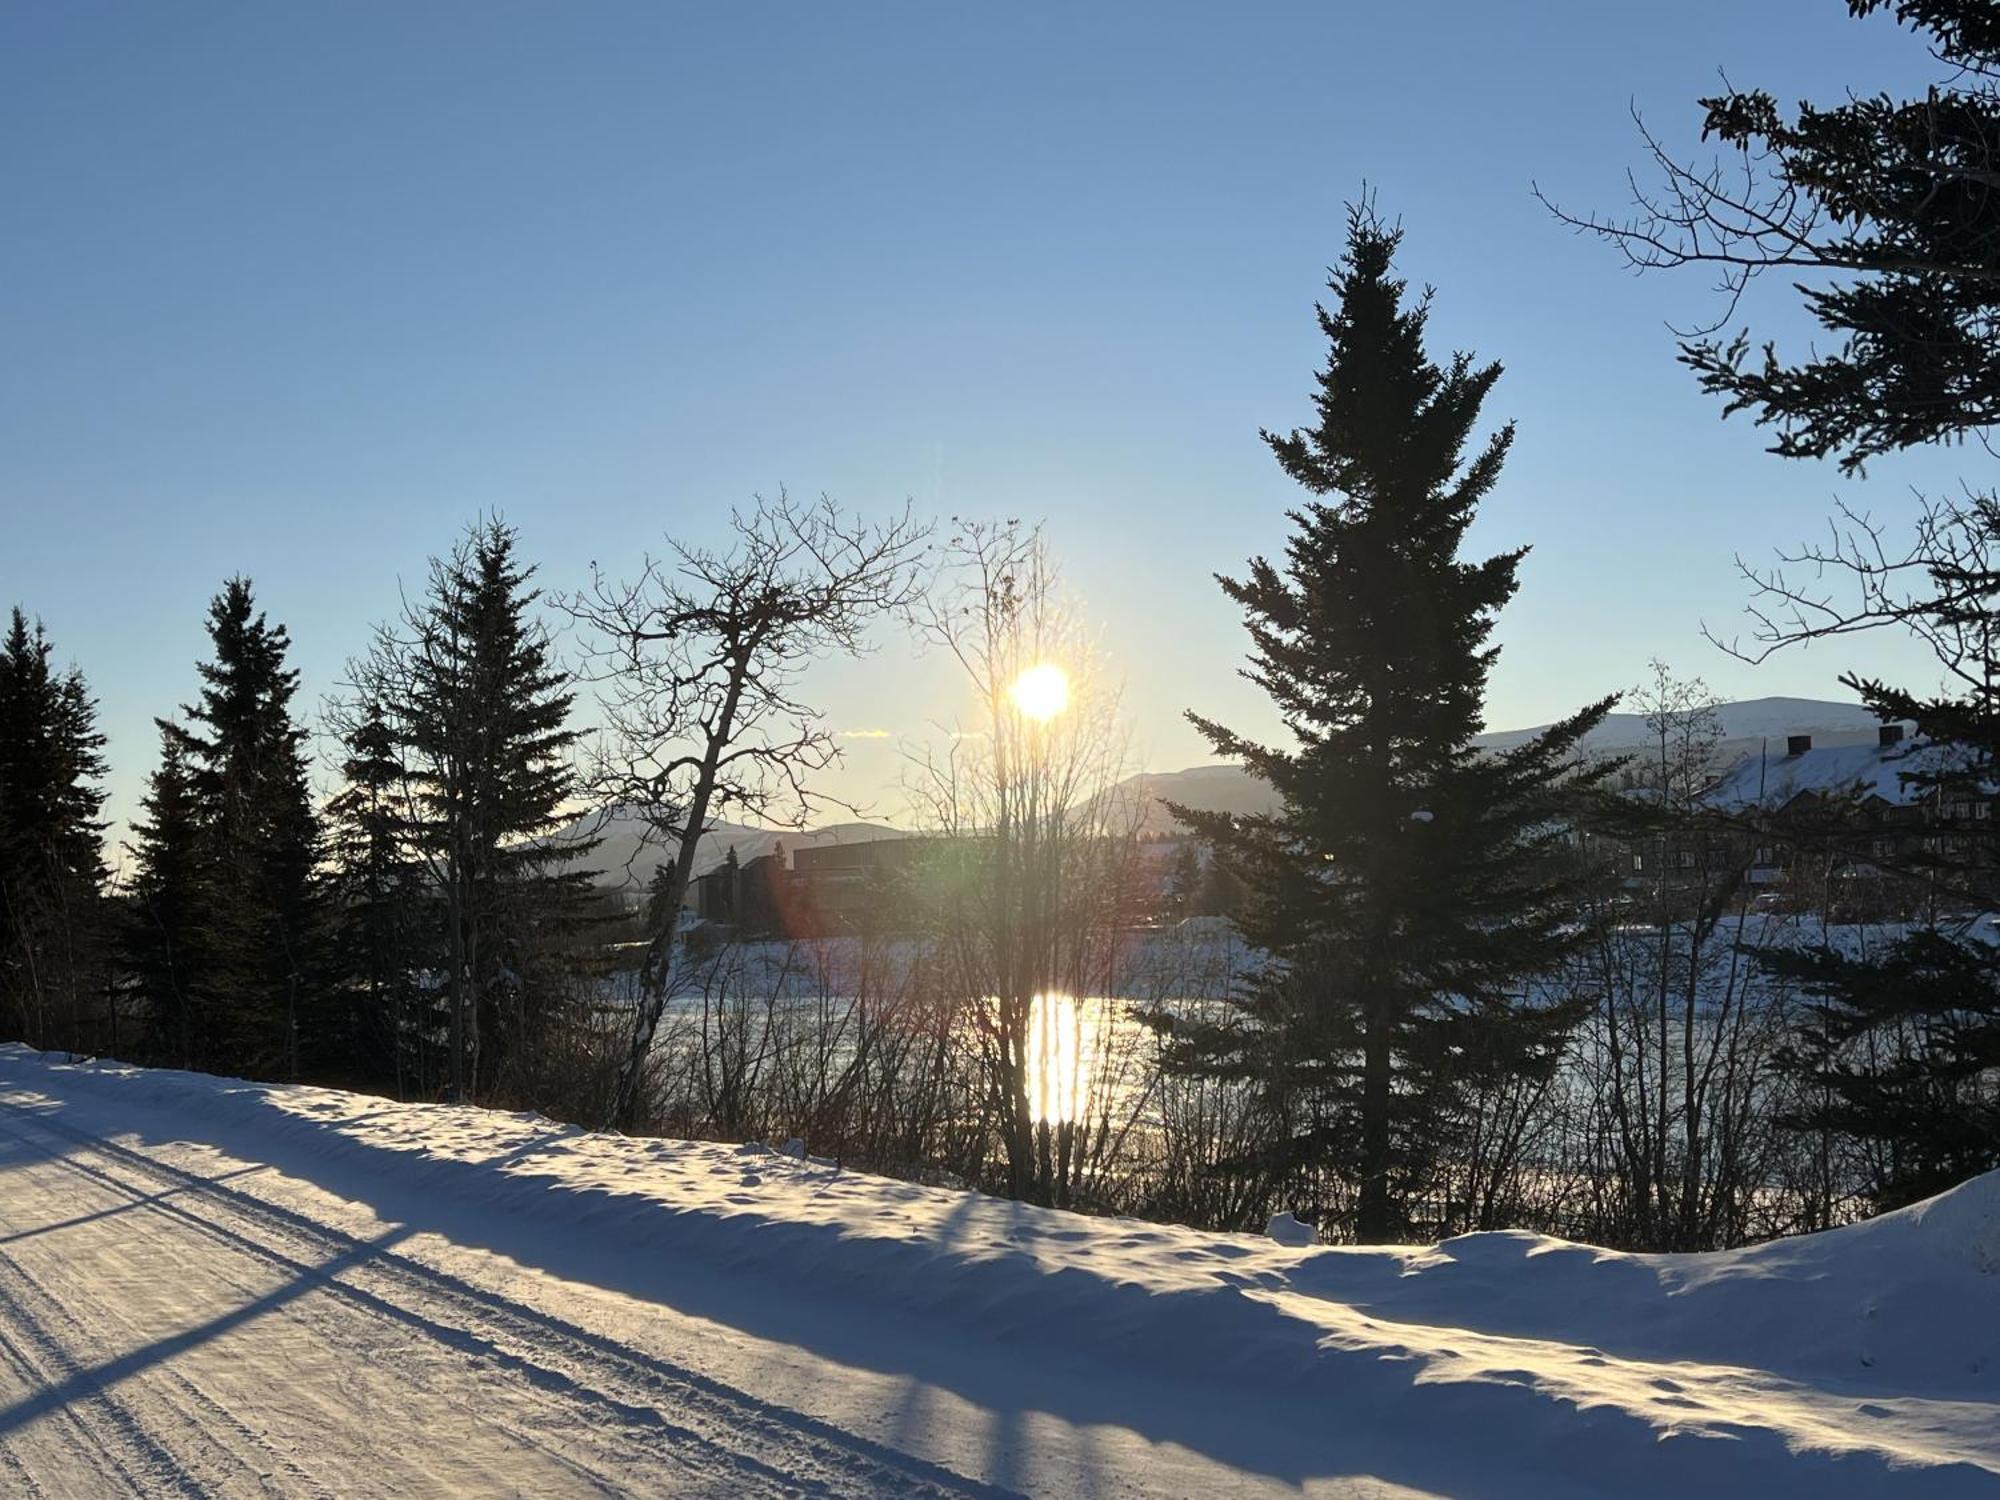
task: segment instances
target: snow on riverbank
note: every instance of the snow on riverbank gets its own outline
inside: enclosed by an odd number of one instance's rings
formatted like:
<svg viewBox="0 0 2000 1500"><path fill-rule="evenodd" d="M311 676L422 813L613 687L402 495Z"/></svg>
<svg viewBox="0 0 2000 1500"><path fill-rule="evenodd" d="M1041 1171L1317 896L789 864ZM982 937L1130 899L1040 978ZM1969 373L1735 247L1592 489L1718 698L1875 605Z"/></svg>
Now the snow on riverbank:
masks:
<svg viewBox="0 0 2000 1500"><path fill-rule="evenodd" d="M1327 1492L1480 1495L2000 1495L2000 1176L1981 1179L1918 1207L1849 1229L1718 1255L1632 1257L1516 1232L1466 1236L1432 1248L1316 1249L1116 1219L1090 1219L842 1171L767 1149L598 1136L523 1116L59 1060L10 1045L0 1051L0 1133L21 1117L150 1151L192 1144L230 1160L253 1161L414 1232L790 1346L866 1376L895 1374L980 1411L1052 1418L1075 1430L1134 1432L1157 1452L1187 1452L1255 1479ZM1100 1493L1194 1492L1129 1465ZM898 1440L936 1455L944 1439L912 1429Z"/></svg>

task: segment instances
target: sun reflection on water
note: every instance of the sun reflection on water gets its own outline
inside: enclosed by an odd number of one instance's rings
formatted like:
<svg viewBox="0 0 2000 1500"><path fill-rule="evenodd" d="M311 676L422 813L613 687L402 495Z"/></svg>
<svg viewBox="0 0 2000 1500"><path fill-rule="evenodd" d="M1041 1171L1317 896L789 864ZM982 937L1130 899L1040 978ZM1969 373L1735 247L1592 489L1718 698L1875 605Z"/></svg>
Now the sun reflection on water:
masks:
<svg viewBox="0 0 2000 1500"><path fill-rule="evenodd" d="M1030 1005L1026 1058L1028 1094L1035 1123L1054 1125L1073 1123L1082 1116L1092 1084L1090 1050L1085 1044L1086 1016L1076 1000L1067 994L1037 994Z"/></svg>

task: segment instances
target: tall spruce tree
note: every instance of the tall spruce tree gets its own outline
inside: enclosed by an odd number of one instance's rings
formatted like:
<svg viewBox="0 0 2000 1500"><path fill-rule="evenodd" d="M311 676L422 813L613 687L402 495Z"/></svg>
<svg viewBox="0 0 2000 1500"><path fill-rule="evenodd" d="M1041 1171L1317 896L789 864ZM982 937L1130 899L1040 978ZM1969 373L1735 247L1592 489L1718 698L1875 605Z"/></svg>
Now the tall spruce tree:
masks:
<svg viewBox="0 0 2000 1500"><path fill-rule="evenodd" d="M559 838L576 785L570 753L581 733L567 726L575 694L534 611L541 594L531 584L534 568L518 562L514 529L494 520L475 524L449 558L433 560L428 597L408 611L400 629L384 631L363 676L384 706L412 787L410 832L438 887L444 911L449 1044L444 1069L454 1098L489 1089L512 1061L526 1061L531 1040L557 985L553 956L580 921L591 878L575 864L594 844Z"/></svg>
<svg viewBox="0 0 2000 1500"><path fill-rule="evenodd" d="M1272 698L1296 747L1263 746L1197 714L1189 717L1221 755L1240 760L1280 795L1281 811L1251 818L1175 808L1251 886L1245 931L1272 958L1223 1020L1172 1020L1171 1064L1189 1072L1253 1080L1275 1119L1270 1146L1248 1167L1310 1199L1320 1215L1346 1218L1362 1242L1388 1241L1407 1231L1468 1089L1484 1074L1546 1072L1576 1016L1569 1006L1532 1000L1530 989L1572 950L1582 880L1565 857L1564 802L1601 774L1577 768L1578 743L1611 707L1606 698L1504 754L1477 750L1496 614L1513 594L1523 548L1474 562L1458 556L1476 507L1497 481L1513 435L1505 426L1466 456L1482 405L1501 371L1461 353L1440 367L1424 351L1429 295L1410 301L1390 269L1401 235L1364 206L1351 212L1347 248L1319 321L1330 345L1310 429L1265 436L1285 473L1307 491L1282 567L1256 558L1244 578L1219 581L1246 613L1252 648L1247 676Z"/></svg>
<svg viewBox="0 0 2000 1500"><path fill-rule="evenodd" d="M23 609L15 607L0 647L0 1018L18 1036L37 1046L83 1047L86 1017L99 1012L104 977L99 938L104 872L101 854L104 738L97 730L95 706L80 671L53 668L51 644L39 623L31 628Z"/></svg>
<svg viewBox="0 0 2000 1500"><path fill-rule="evenodd" d="M210 603L208 626L214 658L197 666L204 686L197 702L184 708L185 724L162 723L165 750L140 840L140 925L143 969L172 987L151 992L152 1004L177 1015L166 1031L184 1037L189 1063L259 1076L295 1077L317 1041L320 898L317 875L319 831L308 782L307 733L291 716L298 674L287 666L289 633L257 610L249 580L234 577ZM171 974L158 966L165 954L177 954ZM171 904L179 929L161 926ZM145 906L154 899L151 937Z"/></svg>

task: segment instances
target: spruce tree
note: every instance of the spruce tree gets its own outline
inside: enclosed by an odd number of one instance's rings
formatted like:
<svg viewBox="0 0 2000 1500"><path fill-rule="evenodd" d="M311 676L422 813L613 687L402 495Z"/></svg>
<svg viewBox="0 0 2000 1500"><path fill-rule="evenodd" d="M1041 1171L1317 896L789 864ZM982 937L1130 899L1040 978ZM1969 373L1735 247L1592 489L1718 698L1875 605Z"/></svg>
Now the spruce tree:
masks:
<svg viewBox="0 0 2000 1500"><path fill-rule="evenodd" d="M344 734L343 787L326 805L327 853L332 872L328 947L335 957L330 969L344 1003L331 1010L321 1067L348 1066L365 1078L393 1078L399 1098L414 1086L419 1093L428 1089L421 1038L427 1032L415 976L436 958L427 940L433 901L410 847L403 770L392 726L378 700L366 699Z"/></svg>
<svg viewBox="0 0 2000 1500"><path fill-rule="evenodd" d="M1991 0L1847 0L1852 17L1888 12L1926 46L1938 65L1936 81L1904 98L1862 87L1822 104L1783 105L1770 91L1733 87L1699 101L1702 137L1723 160L1677 160L1649 133L1644 142L1663 180L1635 191L1634 216L1558 216L1617 245L1635 268L1711 267L1726 301L1711 331L1683 340L1680 356L1707 391L1777 431L1772 451L1787 457L1835 458L1850 472L1879 456L1922 444L1957 441L2000 425L2000 280L2000 201L1992 192L2000 132L2000 19ZM1808 350L1781 353L1776 343L1725 332L1753 279L1768 272L1782 276L1822 332Z"/></svg>
<svg viewBox="0 0 2000 1500"><path fill-rule="evenodd" d="M575 692L534 612L541 593L532 587L533 568L517 561L515 530L496 520L476 524L449 558L434 561L429 595L405 620L406 633L385 632L368 675L382 699L416 792L411 832L439 887L444 909L450 1038L446 1060L451 1092L460 1099L492 1085L511 1061L522 1060L557 985L552 958L579 925L591 878L575 864L594 844L555 837L569 820L576 776L569 755L580 734L567 726Z"/></svg>
<svg viewBox="0 0 2000 1500"><path fill-rule="evenodd" d="M256 608L250 582L231 578L210 605L208 628L214 658L197 666L204 686L196 703L185 707L184 756L207 875L201 892L211 904L198 920L208 942L203 1002L215 1011L207 1028L220 1047L210 1065L258 1076L298 1077L301 1055L316 1048L320 904L317 877L319 831L308 779L307 733L291 716L299 675L286 665L290 635Z"/></svg>
<svg viewBox="0 0 2000 1500"><path fill-rule="evenodd" d="M101 854L104 738L96 728L96 708L79 670L59 671L51 665L52 646L39 623L31 629L24 611L16 606L0 649L0 1015L15 1034L37 1046L81 1047L86 1014L94 1010L103 975L98 941L104 873Z"/></svg>
<svg viewBox="0 0 2000 1500"><path fill-rule="evenodd" d="M662 860L655 868L648 882L643 917L644 932L649 938L665 929L677 903L672 864Z"/></svg>
<svg viewBox="0 0 2000 1500"><path fill-rule="evenodd" d="M1282 566L1254 558L1244 578L1218 580L1245 612L1252 645L1247 677L1268 693L1296 744L1269 747L1191 713L1218 754L1241 761L1280 795L1281 811L1251 818L1174 808L1252 888L1244 931L1272 957L1224 1020L1173 1019L1172 1064L1190 1072L1254 1081L1277 1124L1254 1169L1350 1222L1358 1239L1377 1243L1407 1232L1467 1089L1486 1074L1547 1072L1575 1015L1570 1007L1533 1001L1532 987L1573 949L1581 879L1565 859L1564 802L1598 774L1576 768L1578 743L1611 707L1604 699L1505 754L1478 750L1496 614L1513 594L1524 548L1469 562L1458 554L1475 509L1497 480L1514 433L1504 426L1467 454L1483 404L1501 371L1461 353L1439 366L1424 351L1429 294L1409 302L1391 266L1401 236L1364 207L1351 213L1347 248L1319 322L1330 344L1309 429L1265 436L1285 473L1306 491Z"/></svg>
<svg viewBox="0 0 2000 1500"><path fill-rule="evenodd" d="M1881 952L1860 958L1827 948L1764 953L1763 967L1798 983L1814 1002L1780 1063L1798 1087L1787 1123L1798 1130L1840 1136L1861 1144L1871 1209L1878 1212L1904 1206L2000 1166L2000 958L1989 944L1937 929L1921 928L1896 938Z"/></svg>
<svg viewBox="0 0 2000 1500"><path fill-rule="evenodd" d="M221 1046L212 994L214 938L211 927L217 907L212 857L213 842L196 789L187 735L176 723L160 720L160 762L151 775L130 846L136 864L128 902L124 950L146 1018L145 1056L184 1068L213 1068L221 1057Z"/></svg>
<svg viewBox="0 0 2000 1500"><path fill-rule="evenodd" d="M1936 82L1905 97L1861 87L1827 103L1784 107L1769 91L1730 88L1701 102L1704 136L1738 157L1727 172L1673 159L1649 139L1665 190L1641 196L1635 220L1579 220L1622 248L1635 267L1716 266L1732 315L1752 278L1779 271L1825 336L1804 352L1719 328L1683 343L1680 356L1727 413L1745 412L1777 433L1771 451L1788 458L1834 458L1851 473L1878 456L1975 439L1989 448L2000 411L2000 205L1992 191L2000 129L2000 14L1990 0L1847 0L1851 16L1887 13L1927 45L1939 67ZM1757 962L1817 997L1794 1039L1788 1062L1807 1099L1791 1118L1803 1130L1842 1137L1873 1164L1864 1189L1878 1207L1909 1200L2000 1162L1992 1089L1995 974L1990 946L1955 923L1937 922L1859 956L1828 945L1807 954L1763 948ZM1935 750L1903 766L1908 805L1932 809L1954 796L1986 802L2000 774L2000 497L1969 487L1963 497L1921 502L1914 543L1903 549L1871 518L1844 514L1831 544L1804 546L1789 560L1811 577L1760 576L1758 661L1781 647L1891 623L1909 629L1944 666L1935 688L1912 690L1852 672L1841 680L1885 722L1912 721ZM1888 861L1953 902L1988 911L1995 900L2000 838L1989 818ZM1877 865L1873 841L1860 828L1817 835L1833 856ZM1827 590L1827 573L1852 581L1859 602L1843 608Z"/></svg>

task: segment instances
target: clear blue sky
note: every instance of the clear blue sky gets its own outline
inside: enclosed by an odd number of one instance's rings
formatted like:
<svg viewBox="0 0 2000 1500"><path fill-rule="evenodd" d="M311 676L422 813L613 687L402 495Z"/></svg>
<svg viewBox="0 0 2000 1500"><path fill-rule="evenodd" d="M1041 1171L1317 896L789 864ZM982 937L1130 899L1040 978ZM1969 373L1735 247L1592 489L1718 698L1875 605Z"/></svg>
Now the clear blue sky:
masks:
<svg viewBox="0 0 2000 1500"><path fill-rule="evenodd" d="M1656 653L1732 695L1831 694L1847 655L1805 654L1750 672L1700 642L1702 619L1728 626L1746 597L1730 562L1810 535L1838 496L1906 515L1909 484L1947 484L1978 451L1882 464L1865 485L1763 454L1764 437L1693 390L1664 326L1713 311L1702 276L1633 278L1603 246L1568 236L1529 196L1532 179L1574 205L1618 208L1638 147L1627 105L1686 147L1718 70L1795 98L1927 79L1922 50L1886 22L1851 23L1838 0L1230 5L136 4L3 0L0 25L0 594L38 613L100 693L123 816L155 754L149 719L191 694L205 600L240 570L293 633L309 699L328 691L407 581L481 508L516 522L551 587L580 582L590 560L626 569L664 533L710 538L727 505L781 484L867 507L1042 518L1124 675L1141 758L1162 769L1205 758L1180 709L1262 724L1254 693L1232 679L1243 637L1209 575L1280 546L1290 493L1255 432L1302 421L1321 345L1309 311L1364 179L1407 227L1406 269L1438 286L1433 335L1507 364L1491 412L1522 424L1514 461L1474 535L1483 547L1532 542L1490 707L1496 727L1541 721L1635 680ZM891 640L871 663L827 672L821 694L840 726L910 732L953 711L950 674ZM864 796L896 779L895 741L860 741L845 786ZM1797 326L1775 298L1765 326Z"/></svg>

